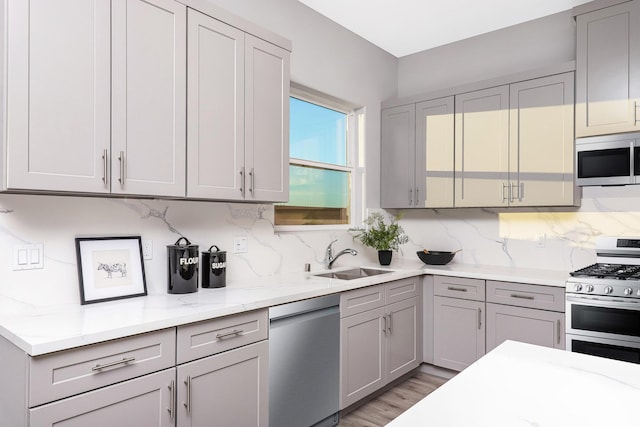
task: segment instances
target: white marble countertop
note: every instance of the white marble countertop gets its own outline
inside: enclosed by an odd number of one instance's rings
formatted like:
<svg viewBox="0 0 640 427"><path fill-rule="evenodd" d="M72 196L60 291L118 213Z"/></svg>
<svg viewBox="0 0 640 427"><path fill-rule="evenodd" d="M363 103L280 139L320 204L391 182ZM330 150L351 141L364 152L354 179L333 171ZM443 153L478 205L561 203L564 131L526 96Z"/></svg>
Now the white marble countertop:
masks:
<svg viewBox="0 0 640 427"><path fill-rule="evenodd" d="M511 341L507 341L480 359L390 423L387 427L446 426L504 427L535 426L541 427L596 426L636 427L640 425L640 418L634 409L640 398L640 365Z"/></svg>
<svg viewBox="0 0 640 427"><path fill-rule="evenodd" d="M404 263L401 269L391 269L391 273L348 281L315 277L320 272L306 273L293 273L251 280L229 282L225 288L211 289L200 289L195 293L179 295L159 294L87 305L73 304L42 307L0 296L0 335L30 355L35 356L80 346L242 312L354 289L389 281L427 274L433 274L519 282L562 287L569 273L535 270L511 269L503 267L483 267L454 264L446 266L426 266L418 261Z"/></svg>

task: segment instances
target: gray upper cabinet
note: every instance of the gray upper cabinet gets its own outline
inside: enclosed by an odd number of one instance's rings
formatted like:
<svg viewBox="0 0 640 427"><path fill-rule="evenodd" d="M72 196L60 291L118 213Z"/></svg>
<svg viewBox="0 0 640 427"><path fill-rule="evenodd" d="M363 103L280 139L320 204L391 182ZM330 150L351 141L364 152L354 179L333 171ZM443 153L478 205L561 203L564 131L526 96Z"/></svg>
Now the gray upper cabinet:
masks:
<svg viewBox="0 0 640 427"><path fill-rule="evenodd" d="M640 82L640 2L632 1L577 16L576 89L576 137L636 131L640 128L639 116Z"/></svg>
<svg viewBox="0 0 640 427"><path fill-rule="evenodd" d="M382 110L381 129L382 134L381 149L381 206L385 208L401 208L414 207L416 203L416 196L417 190L415 178L415 104L401 106Z"/></svg>
<svg viewBox="0 0 640 427"><path fill-rule="evenodd" d="M189 10L188 31L188 93L187 196L197 198L235 200L287 202L289 190L288 169L289 129L288 125L289 91L289 52L194 10Z"/></svg>
<svg viewBox="0 0 640 427"><path fill-rule="evenodd" d="M112 5L112 70L112 122L111 189L112 193L185 197L186 162L186 6L171 0L113 0Z"/></svg>
<svg viewBox="0 0 640 427"><path fill-rule="evenodd" d="M106 162L110 147L110 96L111 74L110 39L110 2L102 0L73 0L61 2L26 0L9 0L6 10L6 42L7 92L6 129L8 165L4 187L21 190L79 191L101 193L110 191Z"/></svg>
<svg viewBox="0 0 640 427"><path fill-rule="evenodd" d="M415 207L430 208L453 207L453 151L454 145L453 134L454 128L453 115L454 105L453 96L386 109L382 111L382 159L381 206L389 208L406 208Z"/></svg>
<svg viewBox="0 0 640 427"><path fill-rule="evenodd" d="M508 206L508 156L509 134L509 87L507 85L456 95L455 102L455 207Z"/></svg>

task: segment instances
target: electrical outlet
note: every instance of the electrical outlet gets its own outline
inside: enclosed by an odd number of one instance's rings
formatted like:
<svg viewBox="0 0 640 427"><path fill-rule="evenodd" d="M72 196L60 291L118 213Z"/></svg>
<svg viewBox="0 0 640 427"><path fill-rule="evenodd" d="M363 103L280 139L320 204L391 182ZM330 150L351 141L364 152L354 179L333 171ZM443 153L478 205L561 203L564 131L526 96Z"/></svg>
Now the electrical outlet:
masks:
<svg viewBox="0 0 640 427"><path fill-rule="evenodd" d="M542 248L546 247L546 234L542 233L543 234L538 234L536 237L536 247L541 248Z"/></svg>
<svg viewBox="0 0 640 427"><path fill-rule="evenodd" d="M242 253L247 253L248 251L248 238L246 237L235 237L234 239L233 252L237 254Z"/></svg>
<svg viewBox="0 0 640 427"><path fill-rule="evenodd" d="M151 240L142 240L141 245L142 243L142 247L143 259L146 260L152 260L153 256L153 241Z"/></svg>

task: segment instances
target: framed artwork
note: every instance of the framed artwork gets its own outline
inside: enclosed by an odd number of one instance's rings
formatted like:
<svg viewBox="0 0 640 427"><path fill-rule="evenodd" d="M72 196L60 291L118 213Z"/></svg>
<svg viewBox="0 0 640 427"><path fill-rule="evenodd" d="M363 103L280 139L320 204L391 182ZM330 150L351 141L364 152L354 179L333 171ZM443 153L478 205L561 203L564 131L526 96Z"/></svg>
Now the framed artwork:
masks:
<svg viewBox="0 0 640 427"><path fill-rule="evenodd" d="M82 305L113 300L147 295L144 267L140 236L127 236L125 237L86 237L75 238L81 302Z"/></svg>

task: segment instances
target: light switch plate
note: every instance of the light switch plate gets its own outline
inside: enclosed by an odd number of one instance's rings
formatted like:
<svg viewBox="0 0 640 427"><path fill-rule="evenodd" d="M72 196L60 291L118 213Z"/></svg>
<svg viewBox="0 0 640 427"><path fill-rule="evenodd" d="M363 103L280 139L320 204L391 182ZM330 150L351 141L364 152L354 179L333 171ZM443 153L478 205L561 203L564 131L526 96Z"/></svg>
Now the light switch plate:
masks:
<svg viewBox="0 0 640 427"><path fill-rule="evenodd" d="M248 238L246 237L235 237L234 239L233 252L237 254L242 253L247 253L248 251Z"/></svg>
<svg viewBox="0 0 640 427"><path fill-rule="evenodd" d="M13 270L23 270L42 269L44 256L42 243L38 243L36 244L31 244L17 245L13 246Z"/></svg>

